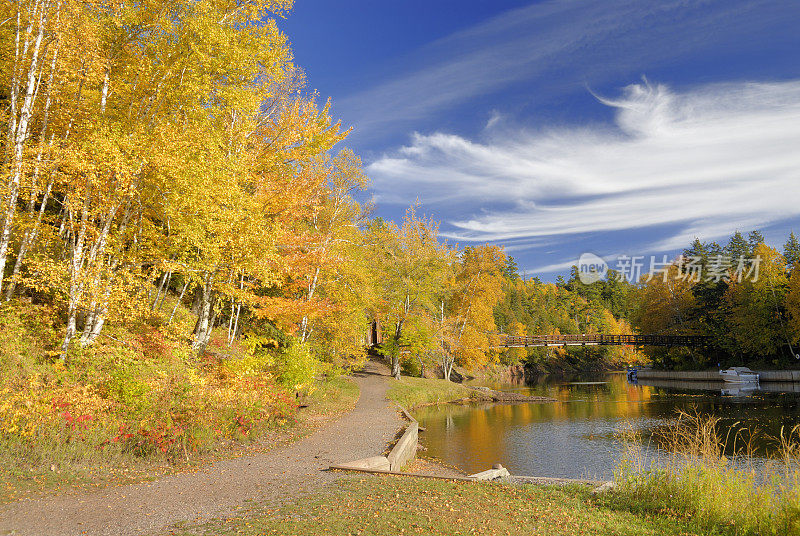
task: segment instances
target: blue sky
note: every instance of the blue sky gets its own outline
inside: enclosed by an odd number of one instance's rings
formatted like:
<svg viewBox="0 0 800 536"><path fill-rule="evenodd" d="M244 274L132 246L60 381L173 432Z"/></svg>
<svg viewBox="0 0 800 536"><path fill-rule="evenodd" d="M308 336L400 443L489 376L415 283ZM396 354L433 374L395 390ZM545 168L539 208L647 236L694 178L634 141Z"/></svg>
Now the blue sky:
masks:
<svg viewBox="0 0 800 536"><path fill-rule="evenodd" d="M300 0L281 26L291 40L297 63L306 71L310 87L332 100L334 115L355 130L346 143L363 157L378 215L397 220L417 198L424 212L440 221L442 235L459 244L502 243L527 274L550 280L576 262L582 252L594 252L614 264L617 255L674 255L695 236L723 242L736 230L762 229L771 244L780 246L791 228L800 231L800 30L800 1L570 1L550 2L470 0L452 1Z"/></svg>

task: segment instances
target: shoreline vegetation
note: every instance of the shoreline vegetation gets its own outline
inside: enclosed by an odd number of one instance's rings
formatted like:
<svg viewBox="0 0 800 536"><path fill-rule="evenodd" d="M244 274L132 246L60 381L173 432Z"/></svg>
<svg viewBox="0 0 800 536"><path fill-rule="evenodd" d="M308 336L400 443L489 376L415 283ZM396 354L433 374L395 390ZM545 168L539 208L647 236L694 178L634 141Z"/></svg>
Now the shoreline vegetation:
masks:
<svg viewBox="0 0 800 536"><path fill-rule="evenodd" d="M392 384L387 395L392 400L409 410L425 406L455 403L495 402L500 403L541 403L554 402L555 400L549 397L529 396L490 389L485 387L469 386L441 379L401 376L401 378Z"/></svg>
<svg viewBox="0 0 800 536"><path fill-rule="evenodd" d="M761 432L743 427L722 437L718 417L680 412L673 424L662 429L654 438L658 447L672 453L664 467L651 467L643 445L643 438L633 431L624 432L620 437L627 444L627 451L615 474L616 489L603 497L604 504L636 513L678 517L689 520L706 533L738 535L777 535L800 534L800 426L782 432L780 437L771 438L778 446L778 453L756 467L753 462L755 438Z"/></svg>
<svg viewBox="0 0 800 536"><path fill-rule="evenodd" d="M514 494L528 494L528 500L535 501L549 493L561 494L585 508L597 508L604 511L629 514L640 523L657 522L664 534L706 534L733 535L800 534L800 426L782 432L780 437L768 438L776 444L776 454L756 466L752 458L758 454L753 447L760 432L741 427L724 437L718 425L719 418L707 415L679 413L672 425L661 428L647 443L671 454L665 466L652 466L641 434L626 429L616 438L626 444L626 452L615 472L613 489L595 496L578 487L546 491L522 490ZM428 404L479 401L465 396L469 390L444 381L403 377L389 392L390 398L413 407ZM448 487L442 483L440 490L449 490L445 498L456 509L471 491L461 490L462 482ZM361 480L361 484L372 493L381 493L387 487L403 485ZM412 495L419 493L419 483L407 484ZM422 521L417 520L397 527L409 530ZM481 517L479 512L468 523L478 523ZM437 530L435 525L426 525L426 530ZM505 488L496 493L507 494ZM601 530L592 533L606 534ZM320 504L328 504L325 498Z"/></svg>
<svg viewBox="0 0 800 536"><path fill-rule="evenodd" d="M396 402L408 410L427 405L454 403L461 401L466 402L475 402L480 400L477 393L460 384L440 379L435 379L401 376L401 378L392 383L387 394L388 398Z"/></svg>

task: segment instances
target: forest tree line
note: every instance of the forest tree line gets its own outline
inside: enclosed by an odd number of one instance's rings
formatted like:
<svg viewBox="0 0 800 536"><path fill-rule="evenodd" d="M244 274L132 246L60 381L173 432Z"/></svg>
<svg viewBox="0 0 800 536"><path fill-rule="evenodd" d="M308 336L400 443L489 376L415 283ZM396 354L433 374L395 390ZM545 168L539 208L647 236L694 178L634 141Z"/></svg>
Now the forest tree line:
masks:
<svg viewBox="0 0 800 536"><path fill-rule="evenodd" d="M737 230L725 245L695 239L683 252L682 259L694 259L700 273L722 272L711 277L691 277L686 262L674 262L665 277L655 277L639 285L634 325L643 333L669 334L674 333L704 335L710 337L709 345L703 349L671 348L654 348L646 350L657 365L668 368L700 369L709 367L745 365L764 368L798 367L800 334L800 270L796 270L800 257L800 243L794 233L790 233L781 251L765 244L763 235L757 230L745 236ZM749 260L749 266L743 274L737 259ZM757 269L753 270L752 261L756 261Z"/></svg>
<svg viewBox="0 0 800 536"><path fill-rule="evenodd" d="M554 284L544 283L535 277L527 281L520 280L512 258L508 262L503 298L494 311L499 329L513 335L546 335L596 333L623 334L698 335L707 337L707 344L699 347L647 347L639 349L616 347L562 347L514 349L502 353L500 357L504 363L526 362L536 372L582 372L649 363L668 369L698 369L744 365L763 368L784 368L800 366L800 271L795 269L800 261L800 241L791 231L781 251L766 245L761 231L753 231L745 235L737 230L724 245L696 239L673 260L634 281L611 269L602 280L589 284L581 283L577 266L573 266L568 279L559 276Z"/></svg>

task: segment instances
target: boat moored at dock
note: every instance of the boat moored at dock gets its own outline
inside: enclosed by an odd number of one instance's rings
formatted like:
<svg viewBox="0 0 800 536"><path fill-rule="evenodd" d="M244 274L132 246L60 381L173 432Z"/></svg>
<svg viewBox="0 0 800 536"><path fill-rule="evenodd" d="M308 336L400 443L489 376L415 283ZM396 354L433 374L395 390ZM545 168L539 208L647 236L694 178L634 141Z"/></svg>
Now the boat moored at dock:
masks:
<svg viewBox="0 0 800 536"><path fill-rule="evenodd" d="M734 383L759 383L759 374L746 367L732 367L724 370L720 370L719 374L724 381Z"/></svg>

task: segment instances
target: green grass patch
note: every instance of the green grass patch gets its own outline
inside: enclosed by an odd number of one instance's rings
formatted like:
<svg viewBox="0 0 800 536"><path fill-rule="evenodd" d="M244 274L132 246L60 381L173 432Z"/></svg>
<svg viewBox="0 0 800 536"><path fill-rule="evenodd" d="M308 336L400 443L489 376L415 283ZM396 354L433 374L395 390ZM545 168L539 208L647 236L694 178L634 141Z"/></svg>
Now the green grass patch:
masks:
<svg viewBox="0 0 800 536"><path fill-rule="evenodd" d="M409 377L404 376L399 380L391 382L391 386L388 393L388 397L408 409L423 405L442 404L464 399L470 399L478 397L475 392L459 384L439 379L433 379Z"/></svg>
<svg viewBox="0 0 800 536"><path fill-rule="evenodd" d="M305 403L311 408L314 413L329 416L336 416L352 409L359 398L360 392L357 384L349 378L343 377L337 377L318 383L315 388L308 396Z"/></svg>
<svg viewBox="0 0 800 536"><path fill-rule="evenodd" d="M667 516L639 515L606 507L597 503L586 488L551 488L419 479L404 477L376 477L354 477L341 481L333 492L300 499L282 508L251 513L245 517L214 521L200 526L184 527L173 534L212 534L217 535L240 534L331 534L390 535L407 534L444 535L532 535L571 536L577 534L610 535L683 535L700 534L682 520Z"/></svg>

